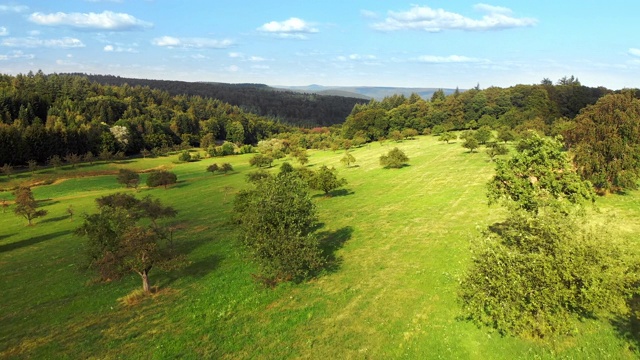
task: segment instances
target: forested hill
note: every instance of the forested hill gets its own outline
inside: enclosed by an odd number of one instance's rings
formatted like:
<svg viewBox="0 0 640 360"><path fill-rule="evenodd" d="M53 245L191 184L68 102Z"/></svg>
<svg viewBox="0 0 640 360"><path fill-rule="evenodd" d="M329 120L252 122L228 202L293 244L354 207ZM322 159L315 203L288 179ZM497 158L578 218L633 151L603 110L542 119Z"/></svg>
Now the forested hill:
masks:
<svg viewBox="0 0 640 360"><path fill-rule="evenodd" d="M105 85L117 85L144 86L165 91L172 95L194 95L216 99L239 107L244 111L279 120L288 124L304 127L329 126L335 124L342 123L352 110L354 105L369 102L366 99L338 96L303 93L272 88L263 84L234 84L137 79L106 75L96 75L74 74L85 76L90 80Z"/></svg>

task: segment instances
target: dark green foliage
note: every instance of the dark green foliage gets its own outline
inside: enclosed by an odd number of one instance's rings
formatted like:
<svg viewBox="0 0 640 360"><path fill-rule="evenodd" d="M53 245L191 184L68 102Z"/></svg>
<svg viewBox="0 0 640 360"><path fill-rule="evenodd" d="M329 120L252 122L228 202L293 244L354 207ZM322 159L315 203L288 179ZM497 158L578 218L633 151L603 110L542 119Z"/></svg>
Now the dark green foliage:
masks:
<svg viewBox="0 0 640 360"><path fill-rule="evenodd" d="M120 169L117 176L117 182L121 184L126 186L128 188L130 187L137 188L137 187L139 183L139 174L132 170L128 169Z"/></svg>
<svg viewBox="0 0 640 360"><path fill-rule="evenodd" d="M496 160L496 174L488 184L488 197L490 203L501 202L506 205L536 213L540 207L551 205L563 207L568 212L567 205L579 205L586 201L596 201L590 183L583 181L572 168L562 149L562 144L557 140L542 137L536 134L532 134L518 142L517 151L509 160Z"/></svg>
<svg viewBox="0 0 640 360"><path fill-rule="evenodd" d="M157 267L167 270L176 268L185 264L185 259L177 254L167 229L158 225L157 220L161 218L174 217L177 213L173 208L163 206L159 200L148 197L140 200L131 195L121 193L117 193L96 199L99 213L89 215L85 215L83 224L76 230L76 234L87 238L86 249L89 265L96 268L103 279L117 279L130 272L138 273L142 278L144 292L150 292L148 275L152 268ZM152 222L146 226L138 223L143 219L148 219Z"/></svg>
<svg viewBox="0 0 640 360"><path fill-rule="evenodd" d="M219 171L223 173L224 174L229 173L227 172L233 171L233 166L229 163L223 163L220 167Z"/></svg>
<svg viewBox="0 0 640 360"><path fill-rule="evenodd" d="M47 211L42 209L38 210L38 204L33 195L31 191L30 187L21 186L17 189L13 193L15 197L15 204L14 213L19 216L23 217L28 220L28 225L32 225L32 221L33 219L47 215Z"/></svg>
<svg viewBox="0 0 640 360"><path fill-rule="evenodd" d="M48 164L54 168L54 169L58 169L61 165L62 167L62 160L59 155L54 155L48 159Z"/></svg>
<svg viewBox="0 0 640 360"><path fill-rule="evenodd" d="M400 168L406 165L409 160L405 153L396 147L388 152L387 154L380 157L380 163L383 167L388 168Z"/></svg>
<svg viewBox="0 0 640 360"><path fill-rule="evenodd" d="M511 129L508 127L500 127L502 128L498 129L497 140L505 143L510 141L514 141L516 138L515 132Z"/></svg>
<svg viewBox="0 0 640 360"><path fill-rule="evenodd" d="M220 167L219 166L217 163L213 163L207 167L206 171L211 172L212 174L218 171L219 171Z"/></svg>
<svg viewBox="0 0 640 360"><path fill-rule="evenodd" d="M322 165L318 170L314 172L313 176L309 180L309 184L312 189L316 190L320 190L324 192L325 196L329 196L330 192L343 186L347 184L347 180L344 178L338 178L336 169L332 168Z"/></svg>
<svg viewBox="0 0 640 360"><path fill-rule="evenodd" d="M629 268L625 263L625 255L605 233L580 228L578 220L553 212L546 212L534 217L525 212L516 212L504 223L495 225L473 244L472 265L461 284L460 293L465 315L479 324L495 328L503 334L541 338L556 335L570 335L574 330L573 319L596 316L602 311L618 312L624 308L627 290L632 279Z"/></svg>
<svg viewBox="0 0 640 360"><path fill-rule="evenodd" d="M253 146L251 145L245 144L247 145L242 145L239 149L239 153L242 154L247 154L255 152L255 150Z"/></svg>
<svg viewBox="0 0 640 360"><path fill-rule="evenodd" d="M257 278L266 284L274 284L284 281L300 281L312 275L322 267L325 261L317 239L313 232L317 219L315 206L311 200L306 183L293 173L284 173L275 177L269 176L255 182L255 189L241 191L236 197L234 204L235 219L240 224L242 242L261 269Z"/></svg>
<svg viewBox="0 0 640 360"><path fill-rule="evenodd" d="M630 90L620 94L608 95L602 98L595 104L584 109L575 119L575 126L567 132L567 143L575 153L574 161L581 176L591 181L598 190L605 191L615 191L629 189L637 189L640 178L640 102Z"/></svg>
<svg viewBox="0 0 640 360"><path fill-rule="evenodd" d="M175 184L177 181L177 174L164 170L159 171L154 171L150 172L147 178L146 184L150 187L155 187L162 186L166 189L168 185Z"/></svg>

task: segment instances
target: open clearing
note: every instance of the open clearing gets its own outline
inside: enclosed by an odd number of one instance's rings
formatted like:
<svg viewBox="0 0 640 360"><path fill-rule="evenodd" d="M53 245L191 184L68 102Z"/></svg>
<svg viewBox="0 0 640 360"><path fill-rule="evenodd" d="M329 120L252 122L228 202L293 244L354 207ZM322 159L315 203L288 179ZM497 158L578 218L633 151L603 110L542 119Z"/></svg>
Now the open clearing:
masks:
<svg viewBox="0 0 640 360"><path fill-rule="evenodd" d="M234 193L248 186L245 181L250 154L179 164L172 163L178 156L82 166L75 170L60 169L53 175L69 179L33 189L35 196L50 213L31 227L8 210L0 219L0 358L128 358L174 358L271 359L294 358L333 359L406 359L637 358L637 341L626 339L609 319L585 320L575 337L549 342L504 337L459 318L460 308L456 295L459 281L470 261L469 242L481 228L505 217L504 209L486 206L485 185L495 168L483 152L469 154L459 143L444 144L429 136L399 143L374 143L351 151L358 162L349 169L339 163L344 152L310 151L310 167L335 166L350 183L332 197L314 196L323 226L319 231L340 262L338 268L306 283L281 285L267 290L254 282L251 275L255 270L236 241L235 228L229 221ZM130 191L119 186L113 175L77 177L78 172L114 171L123 166L139 171L163 165L173 168L180 182L167 190L142 188L137 196L151 195L180 211L175 221L184 227L174 235L191 262L185 269L168 273L152 269L151 282L162 290L158 295L129 308L120 304L119 299L141 286L137 274L113 283L93 283L94 274L83 270L82 240L71 233L81 222L81 212L95 212L94 198L118 191ZM640 230L640 192L599 198L598 211L590 215L594 222L609 222L614 232L638 245L636 235ZM380 168L378 158L396 145L410 157L409 166L397 170ZM230 162L236 170L228 175L213 175L204 171L212 163ZM71 204L77 214L72 221L65 211ZM29 179L28 173L13 176L12 182ZM12 199L10 192L1 192L0 199ZM12 185L3 177L0 187Z"/></svg>

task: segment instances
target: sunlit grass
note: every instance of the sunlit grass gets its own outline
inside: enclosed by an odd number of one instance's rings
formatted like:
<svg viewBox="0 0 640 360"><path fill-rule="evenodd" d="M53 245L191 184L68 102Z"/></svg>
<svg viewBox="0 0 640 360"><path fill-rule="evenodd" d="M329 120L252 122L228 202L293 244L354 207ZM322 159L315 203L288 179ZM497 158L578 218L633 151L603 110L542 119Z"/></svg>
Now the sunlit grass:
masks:
<svg viewBox="0 0 640 360"><path fill-rule="evenodd" d="M340 267L306 283L284 285L265 290L251 279L255 268L245 256L229 218L234 194L248 186L245 181L250 154L181 164L173 163L177 157L144 159L55 171L54 176L69 179L34 188L35 196L50 213L31 227L8 211L0 219L0 310L0 357L31 358L320 358L412 358L484 359L545 358L633 358L637 356L606 320L587 320L574 338L548 343L503 337L458 318L457 284L470 261L469 240L479 234L479 229L506 216L503 209L486 206L485 184L493 172L493 165L484 153L468 153L459 143L443 144L428 136L413 141L374 143L351 151L357 161L350 169L339 163L344 151L310 151L310 168L333 165L350 184L330 198L315 196L322 225L320 236L329 237ZM94 198L117 191L156 196L180 212L174 222L182 228L174 236L191 261L185 269L167 273L154 269L149 276L161 292L127 307L118 301L142 286L137 274L109 284L94 282L95 274L84 269L82 240L71 233L81 222L81 213L95 211ZM606 221L631 241L639 229L640 194L634 192L624 196L612 195L599 201L600 212L592 215L594 223ZM113 171L122 166L140 171L165 165L178 174L178 183L169 189L125 189L116 184L114 175L79 177L82 172ZM410 157L409 166L399 169L381 169L378 157L396 145ZM228 175L213 175L204 170L213 162L230 162L236 170ZM70 204L76 211L72 221L66 211ZM28 179L29 175L14 177L13 182ZM0 197L10 199L11 193L3 192ZM0 187L7 187L10 182L3 180Z"/></svg>

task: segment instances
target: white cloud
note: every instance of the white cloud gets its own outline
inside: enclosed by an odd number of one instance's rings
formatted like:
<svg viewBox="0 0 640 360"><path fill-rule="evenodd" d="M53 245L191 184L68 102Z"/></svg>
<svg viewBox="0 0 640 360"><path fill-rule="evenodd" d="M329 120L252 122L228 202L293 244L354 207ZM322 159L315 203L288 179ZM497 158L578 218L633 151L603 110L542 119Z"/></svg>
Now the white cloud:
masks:
<svg viewBox="0 0 640 360"><path fill-rule="evenodd" d="M135 48L118 46L114 46L110 44L107 45L102 49L106 52L121 52L134 53L138 53L138 52Z"/></svg>
<svg viewBox="0 0 640 360"><path fill-rule="evenodd" d="M264 24L257 29L258 31L278 36L284 38L292 38L305 39L307 38L306 34L317 33L319 30L303 20L295 17L292 17L287 20L279 22L277 21L272 21Z"/></svg>
<svg viewBox="0 0 640 360"><path fill-rule="evenodd" d="M424 55L416 58L417 61L427 63L488 63L489 61L485 59L473 58L465 56L454 55L446 56Z"/></svg>
<svg viewBox="0 0 640 360"><path fill-rule="evenodd" d="M251 67L252 69L265 70L270 69L270 66L266 65L252 65Z"/></svg>
<svg viewBox="0 0 640 360"><path fill-rule="evenodd" d="M228 54L230 58L242 58L245 56L241 53L237 52L231 52Z"/></svg>
<svg viewBox="0 0 640 360"><path fill-rule="evenodd" d="M35 37L35 36L39 36L41 33L40 31L36 30L32 30L28 32L29 35Z"/></svg>
<svg viewBox="0 0 640 360"><path fill-rule="evenodd" d="M21 51L14 51L8 54L0 55L0 60L7 61L5 60L20 59L33 59L35 55L31 54L25 54Z"/></svg>
<svg viewBox="0 0 640 360"><path fill-rule="evenodd" d="M58 39L41 39L33 37L27 37L23 38L6 38L0 41L0 45L4 46L13 47L21 47L32 48L37 47L60 48L74 48L85 47L81 40L74 38L66 37Z"/></svg>
<svg viewBox="0 0 640 360"><path fill-rule="evenodd" d="M364 9L360 11L361 16L365 18L375 19L378 18L378 14L376 12L368 10L364 10Z"/></svg>
<svg viewBox="0 0 640 360"><path fill-rule="evenodd" d="M348 60L355 61L368 61L375 60L378 58L374 55L370 55L364 54L366 55L356 54L349 54L351 55L344 56L342 55L337 57L337 60L342 61L350 61Z"/></svg>
<svg viewBox="0 0 640 360"><path fill-rule="evenodd" d="M18 13L28 11L29 7L28 6L20 5L0 5L0 13Z"/></svg>
<svg viewBox="0 0 640 360"><path fill-rule="evenodd" d="M252 56L248 58L248 61L255 62L262 62L267 61L267 59L257 56Z"/></svg>
<svg viewBox="0 0 640 360"><path fill-rule="evenodd" d="M431 32L439 32L445 30L454 30L475 31L498 30L512 28L531 26L536 24L538 20L531 18L517 18L512 16L512 12L509 8L488 5L484 4L477 4L474 9L486 13L481 19L473 19L457 13L447 11L443 9L434 9L427 6L422 6L414 5L410 10L399 12L390 11L387 18L382 22L375 23L371 26L376 30L386 31L409 30L421 30Z"/></svg>
<svg viewBox="0 0 640 360"><path fill-rule="evenodd" d="M60 12L48 14L37 12L30 15L28 19L36 24L50 26L68 26L88 30L95 30L99 31L103 30L112 31L127 31L153 27L151 23L138 19L131 15L124 13L117 13L109 11L105 11L101 13L68 13Z"/></svg>
<svg viewBox="0 0 640 360"><path fill-rule="evenodd" d="M241 69L239 67L235 65L232 65L226 68L226 70L230 72L237 72Z"/></svg>
<svg viewBox="0 0 640 360"><path fill-rule="evenodd" d="M640 49L636 48L630 48L628 51L628 52L630 55L640 57Z"/></svg>
<svg viewBox="0 0 640 360"><path fill-rule="evenodd" d="M5 27L1 27L0 25L0 36L7 36L9 33L7 28Z"/></svg>
<svg viewBox="0 0 640 360"><path fill-rule="evenodd" d="M197 49L208 48L217 49L228 48L234 45L233 41L226 39L221 40L206 38L180 38L169 36L165 36L153 39L152 44L158 46L172 48L199 48Z"/></svg>

